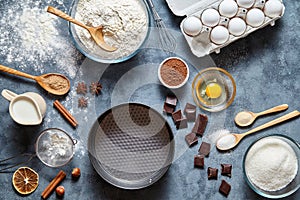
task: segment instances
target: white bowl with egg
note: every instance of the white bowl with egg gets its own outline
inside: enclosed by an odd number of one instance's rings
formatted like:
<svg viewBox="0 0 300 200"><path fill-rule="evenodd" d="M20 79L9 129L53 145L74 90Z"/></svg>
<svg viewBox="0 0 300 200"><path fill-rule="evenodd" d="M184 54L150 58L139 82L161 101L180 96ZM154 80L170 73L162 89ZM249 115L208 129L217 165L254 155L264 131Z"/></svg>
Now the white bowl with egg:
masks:
<svg viewBox="0 0 300 200"><path fill-rule="evenodd" d="M109 52L101 49L94 41L86 30L69 22L69 28L71 36L77 49L87 57L95 61L105 63L117 63L125 61L137 54L147 39L148 38L150 22L150 17L148 5L142 0L113 0L109 1L99 0L74 0L69 14L74 18L89 26L93 26L96 27L102 25L103 27L104 39L107 44L117 47L117 51Z"/></svg>
<svg viewBox="0 0 300 200"><path fill-rule="evenodd" d="M265 136L252 143L246 151L243 161L243 167L244 177L250 188L258 194L264 197L273 199L282 198L290 195L298 190L300 186L300 175L299 171L300 163L300 147L298 143L289 137L284 135L278 135L274 134L274 135Z"/></svg>

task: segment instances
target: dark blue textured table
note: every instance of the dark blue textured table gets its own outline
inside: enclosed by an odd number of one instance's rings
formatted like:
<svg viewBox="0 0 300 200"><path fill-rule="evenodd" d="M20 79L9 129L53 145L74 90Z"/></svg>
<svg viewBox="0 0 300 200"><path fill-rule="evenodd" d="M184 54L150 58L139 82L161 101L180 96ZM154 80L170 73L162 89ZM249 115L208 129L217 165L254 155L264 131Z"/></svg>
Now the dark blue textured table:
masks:
<svg viewBox="0 0 300 200"><path fill-rule="evenodd" d="M39 172L39 186L33 194L23 197L14 190L11 181L14 169L0 175L0 199L39 199L43 190L61 169L67 173L67 177L62 183L66 190L64 199L226 199L218 190L222 178L233 186L228 199L263 199L249 188L243 177L242 160L247 147L259 137L276 133L289 136L298 142L300 126L298 118L245 138L232 152L219 153L214 146L206 161L204 170L193 168L193 157L197 152L199 144L191 148L187 147L184 137L192 127L191 122L187 128L177 131L170 117L164 116L172 126L176 147L175 159L167 173L157 182L149 187L138 190L124 190L111 185L103 180L92 167L88 157L87 142L89 130L99 115L111 107L126 102L138 102L148 105L161 112L165 96L172 91L179 99L178 109L183 109L186 102L194 103L191 96L191 81L198 71L210 66L222 67L233 75L237 86L237 95L232 105L226 110L216 113L209 113L198 108L196 112L208 114L209 122L203 140L215 130L226 129L241 133L247 130L236 127L233 121L234 115L244 109L259 111L284 103L289 105L289 112L299 108L300 90L299 50L300 40L299 1L285 1L286 10L284 15L274 27L268 26L222 49L220 53L202 58L195 57L191 52L179 29L179 24L183 18L177 17L170 11L165 1L154 1L159 13L178 41L177 48L173 55L179 56L186 60L191 68L190 80L181 90L171 91L159 84L156 71L159 63L169 55L159 49L156 36L156 30L152 30L147 43L137 55L124 63L107 65L95 62L85 58L76 50L71 40L66 22L57 18L49 18L44 8L49 4L68 12L72 1L52 0L34 1L0 0L0 64L24 71L36 75L49 72L58 72L67 75L71 81L71 91L64 97L58 97L48 94L32 81L0 72L0 90L9 89L19 94L29 91L37 92L45 98L48 108L43 123L38 126L27 127L16 124L9 116L8 108L9 102L0 97L0 147L0 160L21 152L34 152L34 142L43 129L54 127L63 129L78 141L73 160L65 166L57 169L46 167L36 158L25 165ZM91 82L100 81L103 87L101 94L97 96L87 94L89 104L87 108L78 108L77 103L79 97L76 93L76 86L79 81ZM206 168L210 166L220 168L220 163L231 163L233 167L232 178L219 175L218 180L207 180ZM74 130L51 105L57 98L66 106L79 122L79 126ZM282 113L259 118L252 127L262 124L283 114ZM80 167L83 175L76 181L72 180L71 172L74 167ZM300 199L300 192L298 191L286 199ZM52 194L49 199L57 199L56 195ZM38 30L31 27L44 28ZM6 166L0 164L0 169Z"/></svg>

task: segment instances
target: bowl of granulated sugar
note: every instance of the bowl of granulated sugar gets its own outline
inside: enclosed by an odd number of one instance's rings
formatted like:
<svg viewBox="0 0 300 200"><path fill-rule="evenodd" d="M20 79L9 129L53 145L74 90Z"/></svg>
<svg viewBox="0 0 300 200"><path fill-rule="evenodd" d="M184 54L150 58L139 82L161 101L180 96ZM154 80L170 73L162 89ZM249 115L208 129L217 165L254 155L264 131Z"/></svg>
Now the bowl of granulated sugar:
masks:
<svg viewBox="0 0 300 200"><path fill-rule="evenodd" d="M289 137L282 135L278 135L274 134L274 135L267 136L259 139L250 145L245 154L243 161L243 167L244 177L249 186L258 194L264 197L275 199L285 197L290 195L298 190L300 186L300 178L299 169L300 163L299 159L300 153L300 147L298 143Z"/></svg>
<svg viewBox="0 0 300 200"><path fill-rule="evenodd" d="M150 18L149 9L144 0L112 0L108 1L104 0L74 0L70 11L70 15L77 20L88 26L96 27L101 26L103 27L104 41L110 46L116 47L118 49L111 52L103 49L97 45L87 30L81 27L71 23L69 25L70 33L76 47L79 51L87 57L95 61L105 63L117 63L125 61L131 58L139 52L147 39L149 34Z"/></svg>

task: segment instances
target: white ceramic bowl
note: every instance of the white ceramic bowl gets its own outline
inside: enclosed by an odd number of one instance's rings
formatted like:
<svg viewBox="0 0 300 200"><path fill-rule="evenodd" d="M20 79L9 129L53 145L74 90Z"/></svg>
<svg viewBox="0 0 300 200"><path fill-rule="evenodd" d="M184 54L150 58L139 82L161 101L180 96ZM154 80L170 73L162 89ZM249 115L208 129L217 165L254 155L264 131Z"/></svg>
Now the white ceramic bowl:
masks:
<svg viewBox="0 0 300 200"><path fill-rule="evenodd" d="M172 89L177 89L183 86L184 85L185 85L188 80L189 76L189 68L186 62L182 59L178 57L170 57L166 58L164 61L163 60L160 64L158 68L158 77L161 83L166 87ZM183 63L187 71L187 73L184 79L180 84L176 85L171 85L165 82L161 75L161 71L164 64L165 63L170 60L172 60L173 59L177 60ZM175 76L174 77L175 79Z"/></svg>

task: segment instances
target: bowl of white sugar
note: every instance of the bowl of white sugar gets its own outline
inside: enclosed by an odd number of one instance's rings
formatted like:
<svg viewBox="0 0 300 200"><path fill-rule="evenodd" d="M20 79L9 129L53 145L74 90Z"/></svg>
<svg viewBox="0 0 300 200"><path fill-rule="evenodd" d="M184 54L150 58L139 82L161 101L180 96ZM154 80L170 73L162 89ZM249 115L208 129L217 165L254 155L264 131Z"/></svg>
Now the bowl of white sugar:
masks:
<svg viewBox="0 0 300 200"><path fill-rule="evenodd" d="M110 52L103 49L97 45L87 30L74 24L69 24L70 33L75 45L79 51L87 57L95 61L105 63L117 63L125 61L131 58L139 52L146 40L149 34L150 18L149 9L146 3L142 0L74 0L70 11L70 15L77 20L88 26L96 27L103 26L104 41L109 45L117 48L117 50Z"/></svg>
<svg viewBox="0 0 300 200"><path fill-rule="evenodd" d="M271 135L259 139L249 146L244 157L243 164L244 177L249 186L258 194L264 197L276 199L285 197L290 195L298 190L300 186L300 178L299 169L300 163L299 159L300 153L300 147L298 143L289 137L282 135Z"/></svg>

